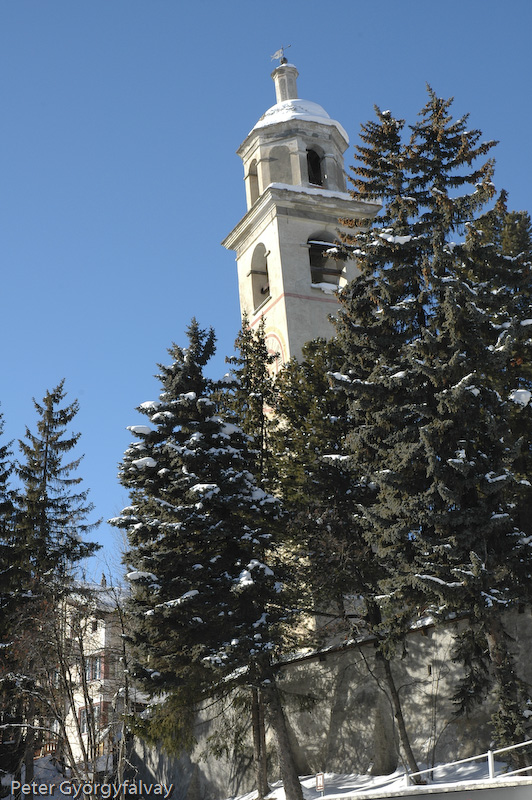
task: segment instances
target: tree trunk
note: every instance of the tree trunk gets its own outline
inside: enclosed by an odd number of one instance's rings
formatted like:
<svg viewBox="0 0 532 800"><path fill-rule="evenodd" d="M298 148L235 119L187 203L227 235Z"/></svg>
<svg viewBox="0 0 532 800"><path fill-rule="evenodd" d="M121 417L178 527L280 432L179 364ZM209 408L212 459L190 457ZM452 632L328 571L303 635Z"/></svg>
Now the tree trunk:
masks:
<svg viewBox="0 0 532 800"><path fill-rule="evenodd" d="M419 768L416 762L410 743L402 711L401 703L399 695L392 672L390 661L382 656L382 660L386 680L390 694L393 709L398 728L401 743L408 767L412 773L418 772ZM415 777L415 783L421 783L420 777Z"/></svg>
<svg viewBox="0 0 532 800"><path fill-rule="evenodd" d="M23 782L22 777L22 765L20 765L16 771L13 776L15 781L21 786ZM23 796L20 787L13 795L14 800L22 800Z"/></svg>
<svg viewBox="0 0 532 800"><path fill-rule="evenodd" d="M281 774L286 800L303 800L302 790L293 755L284 713L276 684L272 678L270 683L265 685L264 696L268 703L270 715L270 722L275 735Z"/></svg>
<svg viewBox="0 0 532 800"><path fill-rule="evenodd" d="M252 721L254 752L254 759L258 797L258 800L263 800L270 791L267 775L267 761L264 718L264 712L262 698L256 688L252 688Z"/></svg>
<svg viewBox="0 0 532 800"><path fill-rule="evenodd" d="M24 782L29 785L34 779L34 767L35 745L35 732L34 728L35 722L35 701L30 697L27 710L27 724L26 743L24 760L25 770L25 775ZM33 793L27 795L29 800L33 800Z"/></svg>

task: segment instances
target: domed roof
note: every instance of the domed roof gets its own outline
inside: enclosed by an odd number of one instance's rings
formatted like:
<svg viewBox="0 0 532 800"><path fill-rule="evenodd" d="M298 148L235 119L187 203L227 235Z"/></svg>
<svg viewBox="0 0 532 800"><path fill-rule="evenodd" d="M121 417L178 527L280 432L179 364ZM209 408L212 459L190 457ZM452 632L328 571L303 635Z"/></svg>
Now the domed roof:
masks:
<svg viewBox="0 0 532 800"><path fill-rule="evenodd" d="M254 127L253 130L288 121L294 119L309 121L336 127L339 132L346 141L349 142L348 136L345 130L341 124L335 120L331 119L329 115L322 106L314 102L296 98L292 98L275 104L271 107L263 114Z"/></svg>

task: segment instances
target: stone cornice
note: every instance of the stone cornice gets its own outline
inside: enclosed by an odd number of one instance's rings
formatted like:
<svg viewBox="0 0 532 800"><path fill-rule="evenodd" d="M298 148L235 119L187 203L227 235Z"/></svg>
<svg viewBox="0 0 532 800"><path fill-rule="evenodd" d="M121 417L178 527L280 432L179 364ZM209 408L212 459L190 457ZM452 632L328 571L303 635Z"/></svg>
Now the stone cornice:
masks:
<svg viewBox="0 0 532 800"><path fill-rule="evenodd" d="M337 222L342 218L372 218L378 211L381 204L355 200L347 193L332 191L315 187L290 186L283 184L270 184L251 208L222 242L223 247L232 250L238 250L242 242L248 237L251 230L257 230L266 217L273 218L284 211L297 216L300 211L303 218L310 211L315 213L325 222L329 220Z"/></svg>

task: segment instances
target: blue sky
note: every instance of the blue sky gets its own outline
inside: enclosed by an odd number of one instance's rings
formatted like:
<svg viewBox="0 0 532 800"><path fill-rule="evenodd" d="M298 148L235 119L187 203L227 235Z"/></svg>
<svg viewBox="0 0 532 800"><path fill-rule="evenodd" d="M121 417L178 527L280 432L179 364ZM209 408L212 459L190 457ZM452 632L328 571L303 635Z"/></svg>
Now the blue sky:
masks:
<svg viewBox="0 0 532 800"><path fill-rule="evenodd" d="M184 342L183 331L194 314L202 325L215 327L219 349L209 372L221 376L240 324L234 256L219 245L246 210L242 166L234 151L264 111L275 102L270 57L281 45L292 45L286 55L299 68L299 96L319 103L348 130L352 144L345 163L350 164L360 125L372 117L374 103L412 123L426 99L426 82L442 97L454 96L454 116L470 112L470 125L483 131L485 138L499 140L495 183L508 190L510 208L530 210L531 148L532 3L528 0L381 0L377 3L335 0L273 0L269 3L160 0L2 0L0 7L0 99L1 107L0 262L2 266L1 340L3 347L0 399L7 439L17 439L36 424L31 397L39 399L65 377L69 400L78 398L81 406L75 429L81 431L80 452L85 453L80 472L96 506L95 517L114 517L129 500L116 479L117 465L131 438L125 427L139 421L134 407L157 396L156 363L165 363L171 341ZM96 572L117 561L116 533L103 523L95 537L106 546Z"/></svg>

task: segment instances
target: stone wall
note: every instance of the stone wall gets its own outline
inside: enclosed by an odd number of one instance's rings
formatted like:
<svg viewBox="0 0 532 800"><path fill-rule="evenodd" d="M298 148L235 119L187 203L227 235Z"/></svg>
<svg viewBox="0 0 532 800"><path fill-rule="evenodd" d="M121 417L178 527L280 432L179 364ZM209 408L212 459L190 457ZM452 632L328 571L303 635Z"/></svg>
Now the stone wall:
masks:
<svg viewBox="0 0 532 800"><path fill-rule="evenodd" d="M319 654L300 657L280 667L279 682L298 768L301 775L319 772L388 774L402 765L397 731L387 687L371 640L358 644L335 647ZM393 663L393 672L416 759L422 764L441 763L485 752L490 745L489 720L491 711L488 702L479 707L471 717L455 717L451 697L460 674L459 666L451 662L453 635L467 620L436 628L430 625L420 627L409 635L404 655ZM139 771L137 777L149 782L175 783L173 800L220 800L253 790L254 782L248 694L244 692L229 699L205 706L198 718L196 732L197 744L193 751L178 758L170 758L136 741L132 762ZM532 633L532 615L528 612L509 616L505 624L516 654L520 677L532 683L532 662L528 654ZM277 779L277 759L273 740L267 736L271 779Z"/></svg>

